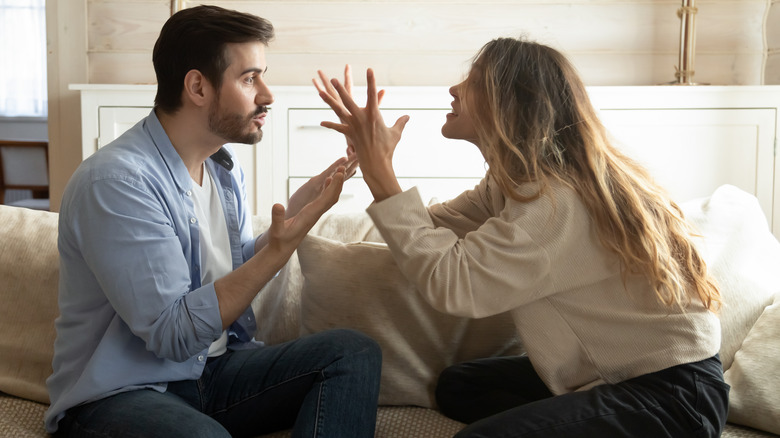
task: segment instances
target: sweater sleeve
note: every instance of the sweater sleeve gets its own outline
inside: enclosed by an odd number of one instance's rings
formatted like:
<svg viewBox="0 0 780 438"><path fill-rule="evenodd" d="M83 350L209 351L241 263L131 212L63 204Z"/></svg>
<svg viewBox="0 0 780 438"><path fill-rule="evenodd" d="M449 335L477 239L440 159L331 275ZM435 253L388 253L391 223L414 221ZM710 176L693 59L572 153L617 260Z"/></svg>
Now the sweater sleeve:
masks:
<svg viewBox="0 0 780 438"><path fill-rule="evenodd" d="M450 229L460 238L464 237L468 232L475 230L491 216L490 207L490 191L487 185L487 176L474 188L464 192L460 195L448 201L430 206L428 212L435 226Z"/></svg>
<svg viewBox="0 0 780 438"><path fill-rule="evenodd" d="M448 218L461 217L460 223L470 220L476 224L478 217L486 218L475 229L460 236L451 229L435 226L433 218L423 204L417 189L412 189L369 206L368 212L387 243L400 269L430 304L439 311L453 315L479 318L501 313L543 297L551 291L549 283L550 261L546 251L511 217L507 217L500 212L481 210L478 203L457 202L458 214L448 214ZM472 192L471 197L484 195Z"/></svg>

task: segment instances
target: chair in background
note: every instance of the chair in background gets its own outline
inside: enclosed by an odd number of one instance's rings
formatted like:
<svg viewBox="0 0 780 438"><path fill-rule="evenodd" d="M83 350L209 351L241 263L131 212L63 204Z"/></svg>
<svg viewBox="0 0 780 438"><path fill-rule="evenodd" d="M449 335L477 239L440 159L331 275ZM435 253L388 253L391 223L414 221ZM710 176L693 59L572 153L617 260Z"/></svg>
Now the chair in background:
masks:
<svg viewBox="0 0 780 438"><path fill-rule="evenodd" d="M0 204L4 204L41 210L49 210L48 146L48 142L32 141L18 141L0 140ZM23 190L32 192L31 198L6 201L7 190Z"/></svg>

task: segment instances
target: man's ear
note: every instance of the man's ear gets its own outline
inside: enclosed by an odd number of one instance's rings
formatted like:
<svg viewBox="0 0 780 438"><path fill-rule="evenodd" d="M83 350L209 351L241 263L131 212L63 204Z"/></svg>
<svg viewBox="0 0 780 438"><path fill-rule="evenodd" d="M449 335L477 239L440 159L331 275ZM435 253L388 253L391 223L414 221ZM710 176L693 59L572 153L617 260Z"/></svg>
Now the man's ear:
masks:
<svg viewBox="0 0 780 438"><path fill-rule="evenodd" d="M188 71L184 78L183 99L191 102L196 106L202 107L207 105L211 98L213 92L213 88L209 82L201 72L193 68L192 70Z"/></svg>

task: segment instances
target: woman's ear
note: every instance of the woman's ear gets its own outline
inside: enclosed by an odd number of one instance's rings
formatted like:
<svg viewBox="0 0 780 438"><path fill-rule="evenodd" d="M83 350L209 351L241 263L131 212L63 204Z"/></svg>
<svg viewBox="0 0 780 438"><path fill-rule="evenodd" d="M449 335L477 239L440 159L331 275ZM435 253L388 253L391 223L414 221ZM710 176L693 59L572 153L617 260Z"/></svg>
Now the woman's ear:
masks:
<svg viewBox="0 0 780 438"><path fill-rule="evenodd" d="M193 68L192 70L188 71L184 79L183 95L182 97L184 101L189 101L194 105L200 107L207 105L211 94L212 88L210 83L201 72Z"/></svg>

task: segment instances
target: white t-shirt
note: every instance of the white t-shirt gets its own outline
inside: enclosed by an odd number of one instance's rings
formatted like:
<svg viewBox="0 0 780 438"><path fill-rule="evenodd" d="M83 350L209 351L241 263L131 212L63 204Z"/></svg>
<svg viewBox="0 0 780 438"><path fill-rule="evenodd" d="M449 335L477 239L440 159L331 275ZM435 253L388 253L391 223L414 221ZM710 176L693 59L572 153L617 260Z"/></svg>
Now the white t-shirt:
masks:
<svg viewBox="0 0 780 438"><path fill-rule="evenodd" d="M211 283L232 271L232 260L227 227L221 203L216 186L207 168L204 164L202 185L193 184L193 200L196 217L200 224L199 229L200 233L201 279L202 284ZM210 346L208 356L211 357L223 354L227 348L227 332L223 331L222 335Z"/></svg>

